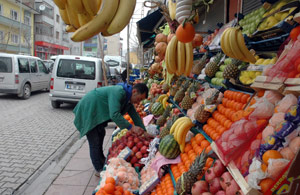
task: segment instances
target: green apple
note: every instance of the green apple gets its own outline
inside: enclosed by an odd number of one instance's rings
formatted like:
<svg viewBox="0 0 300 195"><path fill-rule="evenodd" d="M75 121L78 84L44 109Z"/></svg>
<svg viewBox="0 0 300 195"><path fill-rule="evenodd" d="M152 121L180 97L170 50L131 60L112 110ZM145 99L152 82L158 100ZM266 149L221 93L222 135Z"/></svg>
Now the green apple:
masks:
<svg viewBox="0 0 300 195"><path fill-rule="evenodd" d="M221 65L220 67L220 71L223 72L224 72L224 68L225 69L227 65Z"/></svg>
<svg viewBox="0 0 300 195"><path fill-rule="evenodd" d="M213 85L217 85L216 82L217 84L217 79L219 78L212 78L211 82Z"/></svg>
<svg viewBox="0 0 300 195"><path fill-rule="evenodd" d="M222 78L223 76L223 72L219 71L216 73L216 77L218 78Z"/></svg>
<svg viewBox="0 0 300 195"><path fill-rule="evenodd" d="M232 63L232 59L231 58L227 58L224 60L224 64L227 65L231 64Z"/></svg>

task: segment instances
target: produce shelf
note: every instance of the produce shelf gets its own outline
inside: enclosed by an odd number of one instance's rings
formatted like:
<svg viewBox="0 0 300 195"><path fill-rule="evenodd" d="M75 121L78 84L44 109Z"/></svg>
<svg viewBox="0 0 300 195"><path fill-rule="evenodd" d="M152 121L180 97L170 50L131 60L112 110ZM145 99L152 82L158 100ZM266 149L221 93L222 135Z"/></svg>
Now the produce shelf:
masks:
<svg viewBox="0 0 300 195"><path fill-rule="evenodd" d="M186 116L187 112L186 114L186 111L181 108L173 99L174 98L170 98L169 96L169 101L177 108L181 111L180 112Z"/></svg>
<svg viewBox="0 0 300 195"><path fill-rule="evenodd" d="M228 88L228 90L236 91L246 93L251 95L256 91L252 89L252 88L237 84L235 84L229 80L227 78L225 81L224 79L224 83Z"/></svg>

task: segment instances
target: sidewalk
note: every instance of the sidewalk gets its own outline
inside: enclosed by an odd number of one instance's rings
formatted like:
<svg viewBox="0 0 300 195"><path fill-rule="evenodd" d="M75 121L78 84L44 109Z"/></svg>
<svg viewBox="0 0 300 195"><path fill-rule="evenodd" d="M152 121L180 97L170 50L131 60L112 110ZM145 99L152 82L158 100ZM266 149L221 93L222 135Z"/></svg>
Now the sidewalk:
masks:
<svg viewBox="0 0 300 195"><path fill-rule="evenodd" d="M77 195L92 195L93 192L98 184L100 178L95 176L95 172L90 159L89 154L89 147L86 138L81 138L85 140L81 147L75 154L64 168L61 173L59 173L58 177L54 180L44 195L64 195L68 194ZM103 145L104 150L104 154L107 155L108 150L111 145L111 136L114 130L111 124L106 129L106 134Z"/></svg>

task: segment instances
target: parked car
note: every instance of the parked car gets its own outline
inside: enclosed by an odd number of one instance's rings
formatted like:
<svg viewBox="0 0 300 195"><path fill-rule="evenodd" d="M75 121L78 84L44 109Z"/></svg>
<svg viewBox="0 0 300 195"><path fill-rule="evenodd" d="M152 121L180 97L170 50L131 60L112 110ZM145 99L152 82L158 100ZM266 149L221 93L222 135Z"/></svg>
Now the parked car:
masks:
<svg viewBox="0 0 300 195"><path fill-rule="evenodd" d="M68 55L60 55L56 58L51 77L50 94L50 100L53 108L59 108L62 103L75 103L79 101L86 93L94 89L102 86L104 82L101 59L92 57L88 57ZM108 78L110 74L108 66L107 67L107 71L106 74Z"/></svg>
<svg viewBox="0 0 300 195"><path fill-rule="evenodd" d="M54 61L52 60L43 60L44 63L47 68L48 68L49 72L52 72L53 67L54 63Z"/></svg>
<svg viewBox="0 0 300 195"><path fill-rule="evenodd" d="M40 58L31 56L2 53L0 53L0 93L16 94L24 99L28 99L33 91L44 90L42 89L50 90L50 75L48 70Z"/></svg>

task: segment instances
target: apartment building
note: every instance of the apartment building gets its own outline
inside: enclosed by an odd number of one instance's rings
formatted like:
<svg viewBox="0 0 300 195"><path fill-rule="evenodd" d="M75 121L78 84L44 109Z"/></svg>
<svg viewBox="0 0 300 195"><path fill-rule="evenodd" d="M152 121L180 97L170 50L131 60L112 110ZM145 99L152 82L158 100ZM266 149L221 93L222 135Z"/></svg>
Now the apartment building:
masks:
<svg viewBox="0 0 300 195"><path fill-rule="evenodd" d="M1 0L0 3L0 52L11 53L22 53L32 55L34 54L34 15L39 13L34 9L34 0Z"/></svg>
<svg viewBox="0 0 300 195"><path fill-rule="evenodd" d="M34 54L39 57L43 59L49 59L53 55L67 54L68 55L81 55L81 43L76 43L70 40L71 34L64 31L66 26L62 20L60 16L58 8L52 0L35 0L35 7L37 11L38 9L40 14L35 15L35 44L34 42L35 47Z"/></svg>

